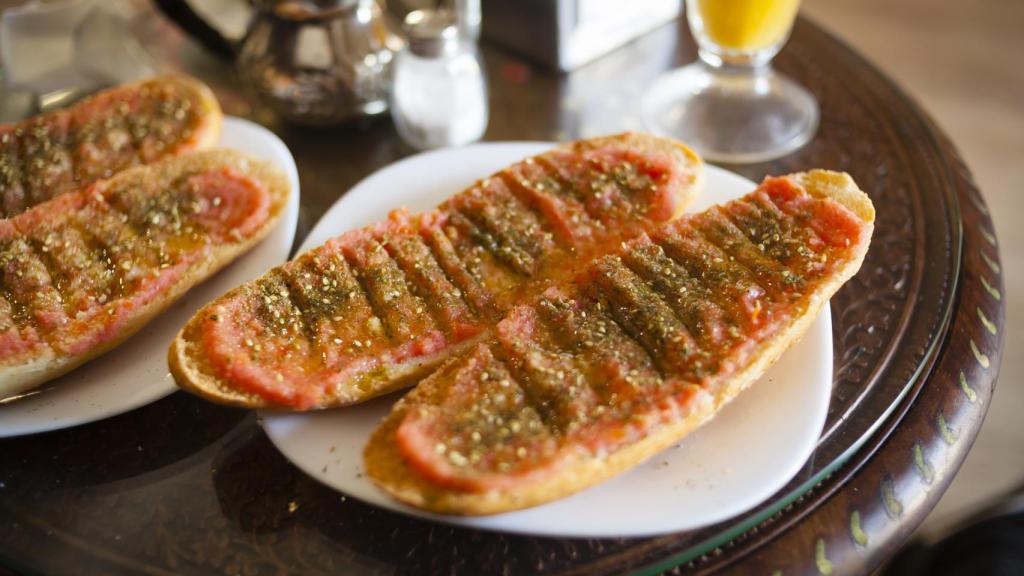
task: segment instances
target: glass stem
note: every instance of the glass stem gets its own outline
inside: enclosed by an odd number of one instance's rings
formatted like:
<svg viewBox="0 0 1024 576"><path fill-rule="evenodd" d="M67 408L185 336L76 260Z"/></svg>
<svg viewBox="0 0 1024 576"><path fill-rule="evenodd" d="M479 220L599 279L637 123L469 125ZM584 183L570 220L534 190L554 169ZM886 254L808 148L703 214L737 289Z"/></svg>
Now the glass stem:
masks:
<svg viewBox="0 0 1024 576"><path fill-rule="evenodd" d="M721 55L708 50L698 49L698 55L701 62L711 73L726 76L748 76L756 78L763 78L772 74L771 58L760 59L747 57L738 58Z"/></svg>

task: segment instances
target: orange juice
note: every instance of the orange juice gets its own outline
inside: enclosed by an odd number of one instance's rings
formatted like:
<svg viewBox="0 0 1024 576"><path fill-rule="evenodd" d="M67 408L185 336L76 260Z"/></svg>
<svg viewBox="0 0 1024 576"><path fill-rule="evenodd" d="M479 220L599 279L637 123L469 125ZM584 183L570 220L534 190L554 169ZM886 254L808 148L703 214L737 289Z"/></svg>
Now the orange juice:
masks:
<svg viewBox="0 0 1024 576"><path fill-rule="evenodd" d="M771 47L783 40L791 27L799 6L799 0L687 0L695 3L702 21L705 34L713 42L726 49L746 51L755 51Z"/></svg>

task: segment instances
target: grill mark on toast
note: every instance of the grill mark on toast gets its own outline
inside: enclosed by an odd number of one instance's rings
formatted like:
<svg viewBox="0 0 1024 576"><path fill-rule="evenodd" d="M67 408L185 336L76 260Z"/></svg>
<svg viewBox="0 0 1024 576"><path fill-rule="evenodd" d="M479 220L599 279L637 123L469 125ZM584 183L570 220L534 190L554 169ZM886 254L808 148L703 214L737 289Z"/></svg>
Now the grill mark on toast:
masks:
<svg viewBox="0 0 1024 576"><path fill-rule="evenodd" d="M444 232L466 270L484 289L494 303L495 309L502 313L510 306L511 293L524 282L524 277L504 263L494 254L475 239L461 226L449 221L444 226Z"/></svg>
<svg viewBox="0 0 1024 576"><path fill-rule="evenodd" d="M628 401L639 388L659 385L661 381L660 375L648 352L633 339L623 332L616 323L597 310L595 303L580 300L568 295L549 291L538 301L537 309L554 334L561 348L573 357L577 367L585 376L587 382L598 396L602 405L607 404L614 406L621 400ZM603 411L599 406L594 413Z"/></svg>
<svg viewBox="0 0 1024 576"><path fill-rule="evenodd" d="M690 275L684 267L667 256L662 247L644 237L631 243L630 249L623 252L622 257L627 266L657 292L683 322L691 333L705 346L719 346L729 338L728 329L730 320L721 301L715 301L723 296L716 294Z"/></svg>
<svg viewBox="0 0 1024 576"><path fill-rule="evenodd" d="M524 204L539 214L547 224L546 228L551 230L560 243L571 248L593 235L592 223L583 206L571 196L558 196L548 191L552 185L546 185L543 179L530 177L530 173L540 171L536 163L529 160L500 172L496 177L501 179L509 190Z"/></svg>
<svg viewBox="0 0 1024 576"><path fill-rule="evenodd" d="M449 214L449 221L464 234L468 236L475 243L488 251L494 258L498 262L510 270L522 276L529 277L534 273L536 266L534 258L528 253L509 243L499 235L481 227L466 214L459 210L451 210Z"/></svg>
<svg viewBox="0 0 1024 576"><path fill-rule="evenodd" d="M557 435L567 435L582 423L597 404L597 395L587 383L584 375L578 371L571 356L552 350L552 337L532 307L522 306L514 309L496 328L497 345L494 352L509 368L524 391L529 401L545 423Z"/></svg>
<svg viewBox="0 0 1024 576"><path fill-rule="evenodd" d="M146 163L170 153L174 153L192 136L199 113L193 101L179 84L154 82L141 88L141 95L137 111L129 117L129 126L134 146L142 163Z"/></svg>
<svg viewBox="0 0 1024 576"><path fill-rule="evenodd" d="M758 192L743 200L731 204L725 213L737 227L744 232L747 238L770 257L787 267L794 268L805 274L819 272L826 266L823 252L824 242L811 228L797 225L795 221L773 204L764 192Z"/></svg>
<svg viewBox="0 0 1024 576"><path fill-rule="evenodd" d="M452 200L452 204L458 207L460 212L468 217L480 228L495 236L503 246L513 247L517 250L530 255L535 263L531 271L531 275L537 272L537 267L557 249L552 234L545 225L544 216L536 213L510 190L501 178L489 178L480 182L479 187L470 190Z"/></svg>
<svg viewBox="0 0 1024 576"><path fill-rule="evenodd" d="M552 452L556 443L556 431L546 425L543 416L532 403L521 381L517 380L509 366L498 359L497 345L487 348L494 359L487 364L488 381L495 383L497 389L521 399L516 411L506 410L490 421L486 413L481 420L472 411L476 404L466 412L470 441L475 441L474 431L480 434L479 445L497 448L491 469L506 470L529 465L529 459L522 457L524 449L529 458L543 459ZM469 458L471 465L477 454L483 455L482 451L478 448L469 452ZM488 395L486 390L482 390L483 394Z"/></svg>
<svg viewBox="0 0 1024 576"><path fill-rule="evenodd" d="M66 221L66 225L76 230L84 244L91 254L95 254L95 262L101 266L108 281L107 288L108 300L121 298L130 293L130 275L133 271L134 263L128 255L123 253L115 255L92 228L93 224L86 224L74 218L75 214L69 214ZM101 301L100 304L106 303Z"/></svg>
<svg viewBox="0 0 1024 576"><path fill-rule="evenodd" d="M288 278L285 269L275 269L259 280L256 286L261 299L257 304L257 319L263 326L282 338L297 344L301 342L310 343L308 336L310 332L303 317L302 311L296 302L294 296L288 286Z"/></svg>
<svg viewBox="0 0 1024 576"><path fill-rule="evenodd" d="M652 234L652 240L663 248L668 256L681 265L713 294L718 294L730 301L740 303L743 316L735 319L745 326L757 324L763 305L762 300L766 293L763 287L757 284L750 271L730 260L720 249L706 241L691 229L687 228L689 221L683 220L661 229Z"/></svg>
<svg viewBox="0 0 1024 576"><path fill-rule="evenodd" d="M557 441L552 431L531 404L528 396L507 365L499 357L496 345L479 344L457 361L446 365L438 372L451 380L452 385L435 396L434 401L407 414L396 431L398 446L412 465L438 483L473 491L481 488L481 480L494 472L515 474L519 470L535 465L555 452ZM470 466L478 472L468 477L463 472Z"/></svg>
<svg viewBox="0 0 1024 576"><path fill-rule="evenodd" d="M382 243L403 272L409 283L428 307L436 321L448 334L460 338L479 330L479 323L467 303L463 300L461 290L455 287L421 237L414 233L386 234Z"/></svg>
<svg viewBox="0 0 1024 576"><path fill-rule="evenodd" d="M374 348L374 340L383 345L387 340L382 319L375 313L367 295L358 281L354 272L339 250L332 246L326 252L314 251L312 257L334 293L326 299L335 301L330 320L334 336L331 340L332 352L328 354L330 367L336 367L335 359L343 354L354 356L368 352ZM321 279L320 284L322 290L325 286ZM355 343L361 339L362 345ZM340 343L333 338L341 339ZM372 339L366 336L372 334Z"/></svg>
<svg viewBox="0 0 1024 576"><path fill-rule="evenodd" d="M361 288L345 260L338 254L332 254L325 249L305 253L284 268L287 285L293 301L301 313L306 336L312 344L312 351L316 352L323 367L336 367L343 358L369 351L374 340L380 341L384 336L382 322L373 312Z"/></svg>
<svg viewBox="0 0 1024 576"><path fill-rule="evenodd" d="M172 236L171 231L167 228L166 201L162 201L160 197L169 195L162 180L150 179L142 180L137 178L133 181L105 187L102 192L104 199L111 209L126 216L125 222L140 236L160 243Z"/></svg>
<svg viewBox="0 0 1024 576"><path fill-rule="evenodd" d="M351 240L342 244L342 250L358 281L367 295L375 314L383 320L385 330L391 337L404 341L414 340L436 329L434 322L421 299L412 292L406 278L397 264L377 241L369 237L361 238L352 235Z"/></svg>
<svg viewBox="0 0 1024 576"><path fill-rule="evenodd" d="M556 154L543 158L543 163L557 175L561 181L571 187L576 198L585 206L592 217L610 227L614 227L639 218L646 218L647 211L655 206L644 206L652 201L658 185L644 170L643 160L623 151L600 150L580 154L576 156L560 156ZM556 160L565 159L565 165L561 165Z"/></svg>
<svg viewBox="0 0 1024 576"><path fill-rule="evenodd" d="M496 307L492 295L487 289L485 285L474 277L467 266L463 263L451 241L442 229L431 226L422 228L421 234L425 239L433 257L438 263L452 284L465 298L479 316L487 320L494 320L499 317L500 312Z"/></svg>
<svg viewBox="0 0 1024 576"><path fill-rule="evenodd" d="M328 302L321 293L321 282L312 280L312 273L316 268L308 254L290 262L281 268L290 299L302 319L301 326L304 337L310 344L309 358L318 364L317 369L327 367L329 360L325 341L323 317L331 312ZM326 339L329 343L332 335L326 335Z"/></svg>
<svg viewBox="0 0 1024 576"><path fill-rule="evenodd" d="M749 270L759 285L765 288L774 299L784 298L788 292L787 288L802 281L802 279L780 263L768 257L749 240L724 214L720 207L714 206L705 212L695 217L691 221L695 229L705 240L719 248L732 261Z"/></svg>
<svg viewBox="0 0 1024 576"><path fill-rule="evenodd" d="M628 334L648 351L663 375L684 373L692 367L699 372L701 362L698 358L707 355L699 350L696 341L673 311L650 286L628 269L619 256L605 256L596 261L593 267L594 280L591 287L599 301L603 302L607 311Z"/></svg>
<svg viewBox="0 0 1024 576"><path fill-rule="evenodd" d="M104 190L105 201L115 210L127 215L127 224L153 247L158 250L161 267L168 267L194 258L210 241L208 233L191 213L199 209L192 204L197 200L189 189L188 179L195 174L189 173L173 179L162 178L150 180L135 179L118 182Z"/></svg>
<svg viewBox="0 0 1024 576"><path fill-rule="evenodd" d="M572 199L579 203L583 208L593 226L602 232L606 227L605 218L606 214L591 202L592 197L581 190L582 187L574 185L565 171L545 155L535 157L536 163L542 170L547 179L541 181L546 189L550 189L555 196Z"/></svg>

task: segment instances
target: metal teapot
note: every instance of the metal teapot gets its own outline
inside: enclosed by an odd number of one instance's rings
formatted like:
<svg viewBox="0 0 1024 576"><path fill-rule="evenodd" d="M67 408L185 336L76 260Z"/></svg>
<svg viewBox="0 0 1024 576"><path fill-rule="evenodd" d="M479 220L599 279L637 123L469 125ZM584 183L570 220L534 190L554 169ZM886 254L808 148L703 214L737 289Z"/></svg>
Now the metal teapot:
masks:
<svg viewBox="0 0 1024 576"><path fill-rule="evenodd" d="M175 22L211 50L233 59L242 82L281 117L293 123L320 125L336 123L356 117L380 114L387 110L391 60L395 51L402 46L400 38L391 31L383 16L381 6L374 0L249 0L250 19L245 35L235 42L227 38L192 8L186 0L156 0L157 5Z"/></svg>

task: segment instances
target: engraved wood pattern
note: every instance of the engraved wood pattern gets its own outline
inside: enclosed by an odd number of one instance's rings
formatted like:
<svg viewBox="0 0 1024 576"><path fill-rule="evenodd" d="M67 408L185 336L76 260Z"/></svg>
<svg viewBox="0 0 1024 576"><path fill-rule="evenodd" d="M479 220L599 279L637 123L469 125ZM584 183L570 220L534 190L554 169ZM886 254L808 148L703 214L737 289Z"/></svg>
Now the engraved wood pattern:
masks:
<svg viewBox="0 0 1024 576"><path fill-rule="evenodd" d="M774 163L731 168L751 178L820 166L849 170L880 208L874 243L861 273L832 300L837 374L826 432L812 460L778 496L736 519L700 530L645 539L550 539L486 533L413 520L345 498L294 469L270 444L251 415L178 394L131 413L79 428L0 442L0 565L46 573L215 574L596 574L638 572L846 573L876 565L906 538L939 498L978 432L999 364L1004 316L1001 273L995 238L983 202L955 151L913 103L869 64L814 25L801 20L776 64L814 92L822 106L822 125L815 140L799 152ZM485 51L492 90L490 139L545 139L587 136L587 120L598 114L590 105L567 102L583 83L586 93L610 100L621 86L643 85L665 69L693 60L693 45L681 27L669 25L567 79L539 72L503 52ZM303 186L300 238L342 191L372 171L408 153L387 122L369 122L327 131L275 126L297 158ZM210 81L228 113L262 116L238 99L226 67L201 59L177 63ZM156 50L181 59L180 36L157 18L139 24ZM841 466L830 466L862 439L865 444Z"/></svg>

